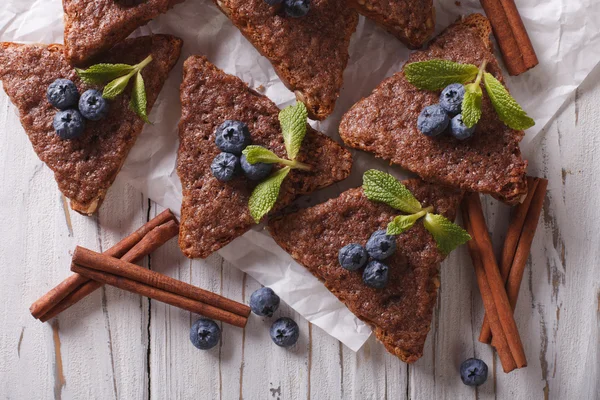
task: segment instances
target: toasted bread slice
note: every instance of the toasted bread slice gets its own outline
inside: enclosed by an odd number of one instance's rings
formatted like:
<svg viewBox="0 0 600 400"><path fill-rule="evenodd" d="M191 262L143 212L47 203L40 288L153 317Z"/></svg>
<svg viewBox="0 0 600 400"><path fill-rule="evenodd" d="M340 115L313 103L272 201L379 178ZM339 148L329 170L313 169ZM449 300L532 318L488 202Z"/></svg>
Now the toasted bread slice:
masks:
<svg viewBox="0 0 600 400"><path fill-rule="evenodd" d="M380 84L369 97L362 99L343 116L340 127L340 134L345 143L352 147L373 153L378 157L388 160L418 174L425 180L461 188L470 191L488 193L510 204L516 203L527 192L526 175L527 162L522 159L519 144L525 133L510 129L501 122L484 90L481 119L472 138L460 141L446 134L433 138L426 137L417 130L417 118L424 107L439 102L439 92L420 90L409 83L402 70ZM488 61L487 71L503 82L500 68L492 52L492 45L489 39L491 28L486 18L477 13L453 24L431 43L427 50L416 52L411 55L408 62L424 61L430 59L446 59L458 62L480 65L484 60Z"/></svg>
<svg viewBox="0 0 600 400"><path fill-rule="evenodd" d="M435 10L433 4L433 0L348 0L350 5L366 17L372 20L396 37L410 48L419 48L433 35L435 26Z"/></svg>
<svg viewBox="0 0 600 400"><path fill-rule="evenodd" d="M191 258L205 258L251 228L255 224L248 210L248 200L256 184L241 176L229 182L220 182L212 174L210 167L212 161L220 151L215 144L215 129L226 120L241 120L249 126L253 143L268 148L281 157L286 156L280 125L278 119L279 108L268 98L252 90L239 78L224 73L201 56L191 56L184 64L184 76L181 88L182 118L179 127L180 146L178 152L177 171L182 183L183 191L179 244L184 254ZM352 163L350 153L328 137L308 127L298 159L313 166L311 173L293 169L283 183L275 208L280 208L288 204L299 195L306 194L344 179L349 175Z"/></svg>
<svg viewBox="0 0 600 400"><path fill-rule="evenodd" d="M422 356L424 344L429 331L439 283L439 264L445 257L438 249L433 238L419 220L411 229L397 236L397 252L382 262L389 266L388 284L382 289L376 289L363 284L362 271L347 271L338 264L338 251L350 242L365 245L372 233L385 227L399 212L386 205L368 200L360 187L343 192L339 197L313 207L269 221L269 230L275 241L297 261L324 283L326 287L360 319L371 325L378 340L382 342L388 351L409 364ZM436 213L441 213L450 219L454 219L462 194L457 190L426 183L418 179L412 179L404 183L424 206L434 206Z"/></svg>
<svg viewBox="0 0 600 400"><path fill-rule="evenodd" d="M38 156L53 171L60 190L71 202L71 207L80 213L90 215L97 211L126 158L137 137L141 133L144 123L129 107L130 89L110 102L109 116L99 121L86 121L85 133L77 139L61 140L54 131L53 119L57 111L46 99L46 88L57 78L68 78L76 84L81 95L87 89L100 87L83 84L76 72L66 61L62 45L27 45L12 43L0 43L0 75L5 91L18 109L21 122ZM113 48L103 57L102 62L136 64L152 53L153 60L142 72L145 83L148 105L151 108L171 70L179 58L182 43L180 39L167 35L155 35L126 40Z"/></svg>
<svg viewBox="0 0 600 400"><path fill-rule="evenodd" d="M64 17L65 27L64 35L66 60L72 65L81 66L96 60L98 56L129 36L137 28L146 24L151 20L183 0L146 0L137 5L125 6L117 0L63 0Z"/></svg>
<svg viewBox="0 0 600 400"><path fill-rule="evenodd" d="M281 8L269 6L264 0L214 0L220 9L231 19L234 24L262 55L269 59L278 75L286 86L296 94L297 99L306 105L311 119L323 120L332 113L342 85L343 73L349 58L348 49L351 35L355 31L359 15L342 0L312 0L309 13L305 17L297 18L287 17Z"/></svg>

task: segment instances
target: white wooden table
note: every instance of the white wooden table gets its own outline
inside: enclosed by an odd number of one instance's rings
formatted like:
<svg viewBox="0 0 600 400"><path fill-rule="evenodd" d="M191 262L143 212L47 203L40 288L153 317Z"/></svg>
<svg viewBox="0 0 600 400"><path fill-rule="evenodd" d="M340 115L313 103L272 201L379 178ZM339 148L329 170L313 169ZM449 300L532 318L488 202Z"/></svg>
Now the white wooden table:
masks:
<svg viewBox="0 0 600 400"><path fill-rule="evenodd" d="M292 350L277 348L268 337L269 320L252 316L245 330L224 325L221 345L209 351L201 352L189 343L189 326L198 317L173 307L112 288L101 289L50 323L43 324L30 317L28 305L68 275L70 253L77 243L98 250L106 249L162 210L152 201L126 185L114 185L97 217L87 218L70 211L58 191L50 170L36 157L12 106L2 91L0 102L0 399L218 399L513 399L600 399L600 143L598 107L600 100L600 68L596 68L551 125L526 151L532 175L546 176L550 181L548 197L521 290L516 316L529 363L527 368L505 375L489 346L477 342L483 311L470 261L465 248L455 251L442 267L442 286L423 358L410 367L389 354L372 337L357 354L283 305L277 314L290 316L300 323L300 341ZM205 261L190 261L182 256L174 239L144 262L147 267L246 303L259 284L214 254ZM457 371L461 361L474 355L485 360L490 367L490 380L478 390L462 385ZM507 208L487 200L488 225L507 224ZM494 237L495 245L501 246L503 237Z"/></svg>

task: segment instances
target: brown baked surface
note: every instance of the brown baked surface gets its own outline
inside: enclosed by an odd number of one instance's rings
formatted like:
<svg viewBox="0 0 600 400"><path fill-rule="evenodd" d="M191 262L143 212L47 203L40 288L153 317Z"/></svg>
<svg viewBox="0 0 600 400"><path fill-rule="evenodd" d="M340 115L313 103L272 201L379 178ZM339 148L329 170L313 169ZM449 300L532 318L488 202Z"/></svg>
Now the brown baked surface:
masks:
<svg viewBox="0 0 600 400"><path fill-rule="evenodd" d="M304 102L307 107L311 119L322 120L332 113L342 85L343 73L349 59L348 50L351 35L355 31L359 15L342 0L311 0L310 11L306 16L299 18L288 18L281 8L269 6L264 0L214 0L218 7L231 19L233 23L261 54L270 60L276 72L287 87L295 93L298 100Z"/></svg>
<svg viewBox="0 0 600 400"><path fill-rule="evenodd" d="M109 116L99 121L86 121L86 129L81 137L71 140L62 140L57 136L53 127L53 118L57 111L46 99L46 90L50 83L59 78L71 79L78 87L80 94L91 88L102 89L97 86L83 84L73 68L66 62L62 45L27 45L12 43L0 43L0 79L8 96L18 109L21 122L38 156L53 171L60 190L70 201L73 209L84 214L91 214L96 211L126 158L137 137L141 133L144 123L129 107L130 89L110 102ZM153 60L142 72L145 83L149 109L153 105L169 73L179 58L182 40L169 35L154 35L127 40L117 45L104 56L102 62L136 64L152 53Z"/></svg>
<svg viewBox="0 0 600 400"><path fill-rule="evenodd" d="M385 346L387 350L406 362L413 362L422 356L424 344L429 331L439 283L438 271L440 262L444 259L432 237L419 220L409 231L397 236L397 252L383 262L389 266L388 285L383 289L375 289L365 285L362 280L362 270L353 272L343 269L338 263L338 252L344 246L351 243L365 244L372 233L385 227L399 212L382 203L376 203L367 199L361 187L345 191L338 197L316 206L269 221L269 230L275 241L297 261L323 282L327 288L359 318L372 326L376 336ZM456 190L426 183L417 178L404 182L424 206L434 205L436 211L454 220L462 194Z"/></svg>
<svg viewBox="0 0 600 400"><path fill-rule="evenodd" d="M435 12L432 0L348 0L348 4L353 7L360 13L372 20L396 37L410 48L419 48L433 35L435 26Z"/></svg>
<svg viewBox="0 0 600 400"><path fill-rule="evenodd" d="M251 228L254 224L248 209L248 200L256 184L240 176L229 182L220 182L211 174L210 163L220 151L215 144L214 130L227 119L244 121L250 129L253 143L268 148L281 157L286 157L285 150L278 118L279 108L268 98L252 90L239 78L225 73L200 56L192 56L184 62L184 76L181 88L182 117L179 126L180 147L178 152L177 171L182 183L183 191L179 244L184 254L192 258L204 258L225 245ZM328 137L309 127L297 159L313 166L313 172L292 170L282 185L276 210L288 204L299 195L306 194L344 179L349 175L352 163L350 153Z"/></svg>
<svg viewBox="0 0 600 400"><path fill-rule="evenodd" d="M519 144L525 133L510 129L499 120L484 89L482 108L483 114L473 137L462 142L449 135L443 135L430 139L417 130L417 118L424 107L439 102L439 92L420 90L408 83L402 70L380 83L371 95L355 104L343 117L340 126L340 134L346 145L366 151L416 173L425 180L462 188L469 191L488 193L510 204L516 203L527 190L525 174L527 162L522 159ZM431 43L428 49L413 53L407 62L412 62L443 58L458 62L480 65L484 59L488 61L487 71L503 82L501 71L492 51L492 45L489 39L490 25L485 17L475 14L453 24Z"/></svg>
<svg viewBox="0 0 600 400"><path fill-rule="evenodd" d="M183 0L147 0L139 5L131 6L120 5L117 0L63 0L65 30L64 34L66 58L71 65L81 66L95 60L97 56L106 51L129 36L137 28L146 24L151 20Z"/></svg>

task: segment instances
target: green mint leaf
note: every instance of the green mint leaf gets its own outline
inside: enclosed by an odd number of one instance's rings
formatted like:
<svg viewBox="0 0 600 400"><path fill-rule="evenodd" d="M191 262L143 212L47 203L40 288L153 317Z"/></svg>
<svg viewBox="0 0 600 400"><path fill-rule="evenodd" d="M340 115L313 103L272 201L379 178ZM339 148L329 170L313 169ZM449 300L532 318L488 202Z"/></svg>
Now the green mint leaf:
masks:
<svg viewBox="0 0 600 400"><path fill-rule="evenodd" d="M411 228L419 218L423 216L423 214L419 213L408 215L400 215L396 217L388 224L387 229L387 235L399 235Z"/></svg>
<svg viewBox="0 0 600 400"><path fill-rule="evenodd" d="M382 202L394 208L409 214L413 214L419 212L422 208L420 203L404 185L391 175L380 171L371 169L365 172L363 176L363 189L367 198L373 201Z"/></svg>
<svg viewBox="0 0 600 400"><path fill-rule="evenodd" d="M103 84L128 74L134 71L134 67L126 64L110 64L103 63L99 64L93 65L86 69L82 69L76 68L76 72L84 83L91 84Z"/></svg>
<svg viewBox="0 0 600 400"><path fill-rule="evenodd" d="M242 153L246 156L247 161L251 164L259 163L259 162L272 164L275 163L280 163L288 160L283 160L271 151L261 146L253 145L249 145L244 149Z"/></svg>
<svg viewBox="0 0 600 400"><path fill-rule="evenodd" d="M471 64L462 64L446 60L431 60L406 64L404 68L404 73L408 82L420 89L431 90L440 90L453 83L460 83L464 84L475 79L478 73L478 67Z"/></svg>
<svg viewBox="0 0 600 400"><path fill-rule="evenodd" d="M268 178L257 185L252 193L248 204L251 215L255 222L259 223L262 218L272 209L278 198L281 184L290 171L291 167L285 167L275 172Z"/></svg>
<svg viewBox="0 0 600 400"><path fill-rule="evenodd" d="M480 86L476 82L471 84L465 85L465 93L462 104L462 118L463 122L467 127L471 128L478 122L481 117L482 113L481 107L482 97L482 91Z"/></svg>
<svg viewBox="0 0 600 400"><path fill-rule="evenodd" d="M433 237L436 242L438 247L443 254L447 255L456 248L470 240L471 240L471 236L463 228L456 224L455 224L443 216L438 214L427 213L423 221L425 227Z"/></svg>
<svg viewBox="0 0 600 400"><path fill-rule="evenodd" d="M147 99L145 89L144 81L140 71L138 72L134 79L134 84L131 97L130 104L131 109L146 123L151 123L148 119L147 110Z"/></svg>
<svg viewBox="0 0 600 400"><path fill-rule="evenodd" d="M511 128L517 130L525 130L535 125L535 121L526 114L526 113L516 101L509 93L501 82L496 79L492 74L486 72L484 75L484 82L487 93L501 121Z"/></svg>
<svg viewBox="0 0 600 400"><path fill-rule="evenodd" d="M106 99L112 100L123 92L126 88L128 84L130 79L136 71L135 70L124 76L118 78L108 83L104 88L103 93L103 97Z"/></svg>
<svg viewBox="0 0 600 400"><path fill-rule="evenodd" d="M287 154L290 160L294 160L298 154L307 129L307 110L303 102L298 102L294 105L288 106L279 112L279 118Z"/></svg>

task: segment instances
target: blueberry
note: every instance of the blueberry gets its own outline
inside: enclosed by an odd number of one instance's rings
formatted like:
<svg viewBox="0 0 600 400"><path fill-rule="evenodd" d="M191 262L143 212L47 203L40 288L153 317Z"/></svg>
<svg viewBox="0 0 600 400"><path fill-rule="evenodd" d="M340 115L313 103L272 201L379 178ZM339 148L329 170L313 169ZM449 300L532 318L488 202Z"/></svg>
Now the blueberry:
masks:
<svg viewBox="0 0 600 400"><path fill-rule="evenodd" d="M263 163L259 162L254 164L250 164L247 160L245 155L241 155L240 161L241 167L246 177L251 180L260 181L264 179L269 176L273 168L273 164Z"/></svg>
<svg viewBox="0 0 600 400"><path fill-rule="evenodd" d="M90 89L84 92L79 101L79 110L83 117L89 120L97 121L106 117L109 110L109 106L107 101L102 97L102 93L97 90Z"/></svg>
<svg viewBox="0 0 600 400"><path fill-rule="evenodd" d="M366 264L368 257L367 250L362 246L358 244L354 243L345 246L339 251L338 255L338 259L341 266L345 269L351 271L355 271L361 268Z"/></svg>
<svg viewBox="0 0 600 400"><path fill-rule="evenodd" d="M441 92L440 99L440 106L449 114L453 116L459 114L462 108L462 102L464 97L465 91L465 87L459 83L455 83L448 86Z"/></svg>
<svg viewBox="0 0 600 400"><path fill-rule="evenodd" d="M241 155L242 151L251 143L251 136L247 125L241 121L231 120L226 120L215 130L215 142L218 148L222 151L238 155Z"/></svg>
<svg viewBox="0 0 600 400"><path fill-rule="evenodd" d="M239 158L235 155L230 153L222 152L215 157L211 165L211 170L213 174L219 181L224 182L230 181L236 174L239 170L240 166Z"/></svg>
<svg viewBox="0 0 600 400"><path fill-rule="evenodd" d="M363 272L362 278L364 283L369 286L374 288L381 289L385 287L387 283L388 277L388 266L376 260L371 260L367 265L367 266Z"/></svg>
<svg viewBox="0 0 600 400"><path fill-rule="evenodd" d="M221 336L221 331L218 325L213 320L204 318L199 318L192 326L190 330L190 340L194 346L201 350L207 350L212 348L218 344Z"/></svg>
<svg viewBox="0 0 600 400"><path fill-rule="evenodd" d="M286 317L283 317L276 320L272 325L270 329L270 334L271 338L275 344L281 347L289 347L294 345L297 341L299 337L299 328L296 322L291 319Z"/></svg>
<svg viewBox="0 0 600 400"><path fill-rule="evenodd" d="M79 111L70 108L69 110L59 111L56 114L53 121L53 126L58 136L63 140L74 139L82 135L85 129L85 121Z"/></svg>
<svg viewBox="0 0 600 400"><path fill-rule="evenodd" d="M284 9L286 14L290 17L297 18L305 16L309 12L310 6L310 0L284 0Z"/></svg>
<svg viewBox="0 0 600 400"><path fill-rule="evenodd" d="M469 128L464 124L462 118L462 114L459 114L452 118L451 123L451 134L456 138L460 140L465 140L471 137L475 131L476 126Z"/></svg>
<svg viewBox="0 0 600 400"><path fill-rule="evenodd" d="M395 252L396 248L396 241L394 236L386 234L386 230L380 230L373 233L369 239L366 245L366 249L368 253L373 259L378 260L382 260L390 256Z"/></svg>
<svg viewBox="0 0 600 400"><path fill-rule="evenodd" d="M51 105L62 110L64 110L76 106L79 98L79 94L77 88L73 82L67 79L57 79L48 86L46 94L47 98Z"/></svg>
<svg viewBox="0 0 600 400"><path fill-rule="evenodd" d="M424 108L420 114L417 121L417 127L424 135L432 137L441 134L448 126L450 119L445 110L438 104L434 104Z"/></svg>
<svg viewBox="0 0 600 400"><path fill-rule="evenodd" d="M267 287L263 287L253 292L250 298L250 307L252 311L256 314L260 316L272 317L274 312L278 309L280 302L280 298L276 295L272 289Z"/></svg>
<svg viewBox="0 0 600 400"><path fill-rule="evenodd" d="M479 359L473 358L469 358L462 363L460 367L460 372L461 378L464 384L470 386L479 386L483 384L487 379L488 371L488 367L485 362Z"/></svg>
<svg viewBox="0 0 600 400"><path fill-rule="evenodd" d="M274 6L279 4L283 2L283 0L264 0L266 4L268 4L270 6Z"/></svg>

